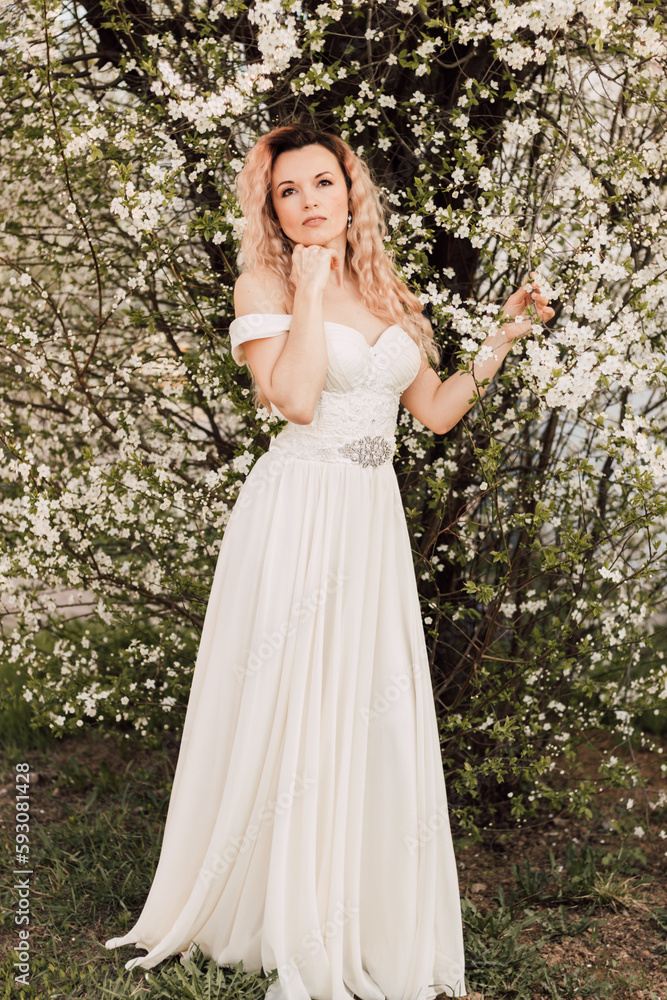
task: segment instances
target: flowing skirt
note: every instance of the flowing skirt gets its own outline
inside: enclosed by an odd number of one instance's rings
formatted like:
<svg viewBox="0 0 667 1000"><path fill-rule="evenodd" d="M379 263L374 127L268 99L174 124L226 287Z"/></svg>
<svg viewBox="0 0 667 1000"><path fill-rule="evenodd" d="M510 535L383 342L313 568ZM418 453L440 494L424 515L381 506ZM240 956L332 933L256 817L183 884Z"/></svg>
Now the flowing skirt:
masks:
<svg viewBox="0 0 667 1000"><path fill-rule="evenodd" d="M244 970L279 970L268 1000L349 1000L352 993L365 1000L429 1000L437 995L464 996L464 961L460 904L432 688L408 531L396 475L391 463L373 467L297 458L274 449L260 456L243 484L225 529L204 623L157 870L141 914L127 935L105 942L108 949L131 943L149 952L125 964L150 968L176 952L187 958L194 944L220 965L243 963Z"/></svg>

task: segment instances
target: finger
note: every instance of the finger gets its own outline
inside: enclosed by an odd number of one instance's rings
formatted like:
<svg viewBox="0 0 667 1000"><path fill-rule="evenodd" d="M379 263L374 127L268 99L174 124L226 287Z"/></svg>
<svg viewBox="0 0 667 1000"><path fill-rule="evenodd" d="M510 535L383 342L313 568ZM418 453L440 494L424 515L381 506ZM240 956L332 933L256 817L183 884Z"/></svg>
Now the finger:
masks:
<svg viewBox="0 0 667 1000"><path fill-rule="evenodd" d="M513 309L521 310L529 300L529 297L525 289L521 288L511 294L508 299L506 305Z"/></svg>

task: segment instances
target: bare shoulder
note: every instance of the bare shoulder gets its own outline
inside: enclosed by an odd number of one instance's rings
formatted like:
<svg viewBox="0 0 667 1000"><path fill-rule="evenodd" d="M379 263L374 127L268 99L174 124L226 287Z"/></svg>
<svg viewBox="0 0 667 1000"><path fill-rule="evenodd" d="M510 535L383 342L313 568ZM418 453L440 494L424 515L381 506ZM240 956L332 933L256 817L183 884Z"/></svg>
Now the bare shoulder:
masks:
<svg viewBox="0 0 667 1000"><path fill-rule="evenodd" d="M237 279L234 288L234 305L237 318L251 313L278 314L286 314L284 291L280 279L267 268L252 268L242 272Z"/></svg>

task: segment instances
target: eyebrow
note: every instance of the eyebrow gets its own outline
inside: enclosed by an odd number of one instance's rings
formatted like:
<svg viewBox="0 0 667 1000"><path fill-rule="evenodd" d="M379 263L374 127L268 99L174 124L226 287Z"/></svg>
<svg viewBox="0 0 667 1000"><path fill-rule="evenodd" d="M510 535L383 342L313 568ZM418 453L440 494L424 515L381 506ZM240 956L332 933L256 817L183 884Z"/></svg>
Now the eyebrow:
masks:
<svg viewBox="0 0 667 1000"><path fill-rule="evenodd" d="M290 180L286 180L279 183L277 187L279 188L285 184L292 184L297 183ZM316 179L323 175L329 173L330 175L333 171L325 170L315 175Z"/></svg>

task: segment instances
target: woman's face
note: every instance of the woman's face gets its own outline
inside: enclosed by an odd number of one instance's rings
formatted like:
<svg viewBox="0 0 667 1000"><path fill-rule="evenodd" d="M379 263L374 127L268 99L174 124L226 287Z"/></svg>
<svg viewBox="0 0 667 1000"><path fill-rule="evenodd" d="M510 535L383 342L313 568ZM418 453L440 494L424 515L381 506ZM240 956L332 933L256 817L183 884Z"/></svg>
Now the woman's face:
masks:
<svg viewBox="0 0 667 1000"><path fill-rule="evenodd" d="M279 222L286 236L295 242L305 245L328 245L347 232L348 192L343 172L335 155L319 144L312 144L303 148L283 152L275 160L272 175L272 201ZM321 221L308 224L307 220L317 216Z"/></svg>

